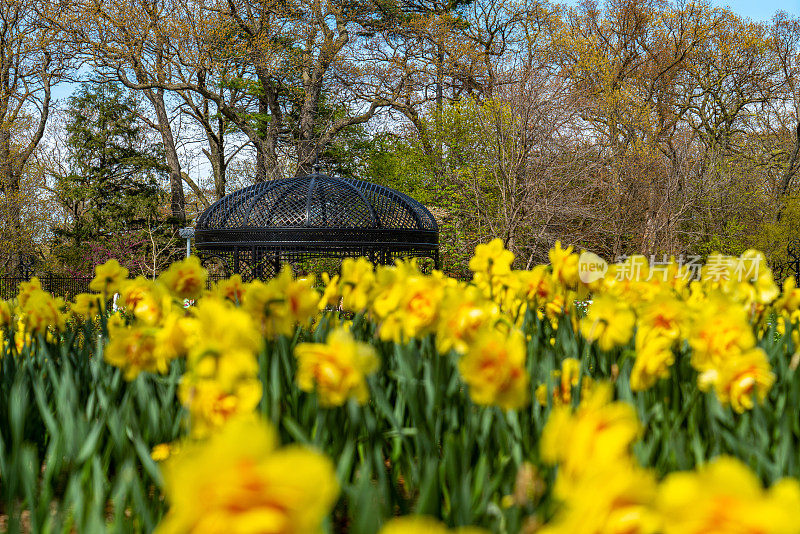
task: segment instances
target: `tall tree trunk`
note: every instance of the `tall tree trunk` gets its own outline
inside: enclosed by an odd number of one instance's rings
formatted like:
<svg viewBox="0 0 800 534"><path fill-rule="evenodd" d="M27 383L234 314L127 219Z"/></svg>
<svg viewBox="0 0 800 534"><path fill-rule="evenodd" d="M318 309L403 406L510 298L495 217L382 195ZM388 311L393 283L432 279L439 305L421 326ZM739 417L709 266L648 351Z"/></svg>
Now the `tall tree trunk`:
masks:
<svg viewBox="0 0 800 534"><path fill-rule="evenodd" d="M47 51L43 51L41 59L41 100L33 99L34 107L39 109L38 124L35 131L16 149L12 148L11 131L10 104L9 97L19 88L13 86L19 83L27 89L28 83L17 79L12 86L8 84L12 78L12 65L5 56L8 50L5 43L0 42L0 183L6 199L5 223L9 238L10 267L15 270L20 264L21 257L26 240L23 238L22 209L20 194L20 185L22 170L33 154L44 134L46 123L49 117L49 109L52 79L49 70L51 66L51 54ZM22 96L23 101L31 97L31 93ZM20 72L16 72L15 77L20 76Z"/></svg>
<svg viewBox="0 0 800 534"><path fill-rule="evenodd" d="M787 195L791 181L797 171L797 162L800 151L800 121L796 127L794 146L786 171L781 182L780 195L783 196Z"/></svg>
<svg viewBox="0 0 800 534"><path fill-rule="evenodd" d="M7 128L0 128L0 180L2 180L2 186L4 191L8 194L13 181L13 164L11 151L10 132Z"/></svg>
<svg viewBox="0 0 800 534"><path fill-rule="evenodd" d="M318 107L318 99L310 95L304 104L301 112L300 125L300 137L297 143L297 163L296 176L304 176L312 173L312 169L317 162L317 158L323 147L319 146L314 134L314 129ZM313 103L308 101L313 99Z"/></svg>
<svg viewBox="0 0 800 534"><path fill-rule="evenodd" d="M225 154L225 147L224 143L225 137L225 125L222 118L218 118L218 123L217 138L211 147L212 157L216 162L215 177L215 195L219 199L226 195L226 186L227 178L226 174L227 166Z"/></svg>
<svg viewBox="0 0 800 534"><path fill-rule="evenodd" d="M437 44L436 87L436 100L435 104L436 110L435 122L436 132L436 160L440 173L443 168L443 153L442 130L443 92L444 67L443 65L444 59L443 44Z"/></svg>
<svg viewBox="0 0 800 534"><path fill-rule="evenodd" d="M185 208L185 201L180 163L177 152L175 141L164 101L164 89L158 89L154 91L148 89L146 95L154 107L163 144L170 176L170 194L171 214L178 224L184 223L186 219Z"/></svg>
<svg viewBox="0 0 800 534"><path fill-rule="evenodd" d="M297 151L298 159L298 164L295 175L298 176L305 176L311 174L314 166L317 162L317 158L318 150L321 151L321 147L318 149L316 145L312 139L301 139L299 143Z"/></svg>
<svg viewBox="0 0 800 534"><path fill-rule="evenodd" d="M262 141L260 139L255 142L256 154L256 167L255 182L257 183L266 181L266 157L265 152Z"/></svg>
<svg viewBox="0 0 800 534"><path fill-rule="evenodd" d="M265 93L259 97L259 115L271 117L266 128L261 128L257 130L258 139L252 139L256 148L256 183L280 178L280 173L278 168L277 147L278 128L281 121L280 112L277 106L277 97L266 78L259 77Z"/></svg>
<svg viewBox="0 0 800 534"><path fill-rule="evenodd" d="M204 151L212 166L214 182L214 192L217 200L226 195L226 181L225 130L226 124L222 116L218 116L216 132L212 128L212 121L208 98L202 98L202 107L196 107L192 98L181 92L184 99L195 111L196 116L203 126L209 148L208 152ZM198 74L198 85L204 88L206 87L206 71L200 70Z"/></svg>
<svg viewBox="0 0 800 534"><path fill-rule="evenodd" d="M5 245L10 248L4 252L9 255L9 261L8 268L13 272L19 267L22 242L21 208L20 201L20 178L11 147L11 138L10 131L5 128L0 128L0 177L5 195L5 223L8 240Z"/></svg>
<svg viewBox="0 0 800 534"><path fill-rule="evenodd" d="M786 171L783 176L781 182L779 194L779 199L781 200L776 217L776 221L781 221L784 209L785 209L785 198L788 194L790 184L797 171L797 166L798 156L800 153L800 122L798 122L795 134L794 146Z"/></svg>
<svg viewBox="0 0 800 534"><path fill-rule="evenodd" d="M258 139L255 144L256 150L256 182L263 182L267 180L267 156L262 129L260 126L257 130ZM260 95L259 100L259 116L266 116L269 112L269 107L265 97Z"/></svg>
<svg viewBox="0 0 800 534"><path fill-rule="evenodd" d="M297 167L295 175L300 176L311 174L313 168L319 155L324 147L320 145L320 141L316 136L317 132L314 127L319 126L319 105L322 88L323 73L327 66L317 65L313 71L303 73L302 77L305 94L300 111L299 129L297 142Z"/></svg>
<svg viewBox="0 0 800 534"><path fill-rule="evenodd" d="M210 131L211 121L204 125L209 149L208 151L203 150L209 161L212 167L214 183L214 193L217 200L226 195L226 172L227 166L226 162L224 138L224 120L220 117L218 120L217 132ZM207 104L206 102L204 113L205 117L209 117Z"/></svg>

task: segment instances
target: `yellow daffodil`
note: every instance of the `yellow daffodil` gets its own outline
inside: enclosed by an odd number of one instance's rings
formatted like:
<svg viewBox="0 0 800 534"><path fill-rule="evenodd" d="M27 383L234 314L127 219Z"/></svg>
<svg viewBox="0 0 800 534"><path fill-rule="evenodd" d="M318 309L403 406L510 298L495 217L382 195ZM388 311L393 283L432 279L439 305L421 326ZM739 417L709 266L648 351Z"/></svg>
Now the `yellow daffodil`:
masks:
<svg viewBox="0 0 800 534"><path fill-rule="evenodd" d="M661 519L655 508L657 485L653 474L634 465L631 461L624 459L608 465L595 465L571 486L568 493L558 493L563 505L552 521L536 532L542 534L611 533L642 534L653 534L660 531Z"/></svg>
<svg viewBox="0 0 800 534"><path fill-rule="evenodd" d="M174 263L164 272L159 277L159 281L165 285L172 295L179 299L195 299L199 297L205 289L208 276L207 271L201 266L198 256L189 256L188 258Z"/></svg>
<svg viewBox="0 0 800 534"><path fill-rule="evenodd" d="M541 453L544 461L559 464L559 474L557 481L558 487L568 488L586 472L598 464L609 465L628 458L630 447L639 434L640 426L634 409L629 404L611 401L611 388L609 384L601 383L593 386L591 391L573 413L569 406L556 407L551 413L542 433L541 440ZM570 493L567 488L558 494L563 495Z"/></svg>
<svg viewBox="0 0 800 534"><path fill-rule="evenodd" d="M285 270L280 277L284 277L286 281L283 287L289 316L295 323L301 324L305 324L316 315L318 308L319 294L314 287L314 277L308 277L293 279L289 271Z"/></svg>
<svg viewBox="0 0 800 534"><path fill-rule="evenodd" d="M243 297L243 309L249 312L259 326L263 336L271 339L277 335L292 336L297 323L306 323L318 312L319 295L313 287L313 281L309 279L300 279L294 280L290 269L286 268L277 277L265 283L260 281L256 280L247 285Z"/></svg>
<svg viewBox="0 0 800 534"><path fill-rule="evenodd" d="M159 358L156 351L158 330L153 327L142 326L140 327L123 327L109 332L109 342L105 348L104 357L106 362L122 369L126 380L134 380L142 371L166 373L168 367L168 361L164 358Z"/></svg>
<svg viewBox="0 0 800 534"><path fill-rule="evenodd" d="M528 271L521 271L517 272L520 295L531 304L533 308L541 307L551 300L551 297L556 290L552 275L548 270L546 265L539 265Z"/></svg>
<svg viewBox="0 0 800 534"><path fill-rule="evenodd" d="M29 281L20 283L18 289L17 302L20 307L24 307L26 304L29 297L33 292L42 290L41 281L36 277L32 277Z"/></svg>
<svg viewBox="0 0 800 534"><path fill-rule="evenodd" d="M349 331L342 329L336 329L329 334L325 343L301 343L295 349L295 356L298 362L297 383L300 389L310 392L316 391L322 406L330 407L343 405L350 397L354 399L362 405L370 397L365 377L374 372L380 364L373 347L365 343L355 341Z"/></svg>
<svg viewBox="0 0 800 534"><path fill-rule="evenodd" d="M187 317L182 313L173 310L162 322L157 332L157 357L166 361L186 356L190 348L197 347L204 345L203 343L197 343L196 333L199 326L196 322Z"/></svg>
<svg viewBox="0 0 800 534"><path fill-rule="evenodd" d="M148 294L153 291L153 287L155 283L140 276L133 279L128 279L121 283L120 294L117 304L121 307L132 312L138 303Z"/></svg>
<svg viewBox="0 0 800 534"><path fill-rule="evenodd" d="M219 281L215 284L214 291L217 295L230 301L238 305L242 303L243 297L245 291L245 287L240 274L234 274L228 278Z"/></svg>
<svg viewBox="0 0 800 534"><path fill-rule="evenodd" d="M794 312L800 308L800 288L796 287L795 277L791 276L785 279L782 290L774 304L775 311L790 313Z"/></svg>
<svg viewBox="0 0 800 534"><path fill-rule="evenodd" d="M580 382L580 361L573 358L567 358L562 361L562 366L560 370L554 370L551 375L555 380L555 385L552 392L553 405L558 406L565 404L570 404L572 400L573 388L578 386ZM547 384L540 384L536 389L535 394L538 402L542 405L547 405ZM582 390L585 393L590 390L592 381L590 377L584 375L583 379Z"/></svg>
<svg viewBox="0 0 800 534"><path fill-rule="evenodd" d="M489 328L499 317L499 311L497 306L489 300L484 298L482 293L474 286L457 286L446 288L442 299L437 328L437 347L440 353L445 353L452 349L461 354L466 353L469 347L475 340L477 335L484 327Z"/></svg>
<svg viewBox="0 0 800 534"><path fill-rule="evenodd" d="M0 299L0 328L4 328L10 326L13 320L13 313L10 305L7 301Z"/></svg>
<svg viewBox="0 0 800 534"><path fill-rule="evenodd" d="M252 316L242 309L234 306L229 300L210 296L201 299L191 311L191 316L194 320L194 326L187 326L189 357L191 362L204 357L217 357L231 351L241 350L254 356L262 349L264 339L260 336L257 324L253 321Z"/></svg>
<svg viewBox="0 0 800 534"><path fill-rule="evenodd" d="M393 268L397 276L390 286L376 295L374 308L377 316L382 318L379 332L381 339L398 343L426 334L434 329L444 291L444 285L438 277L421 275L416 269L399 268Z"/></svg>
<svg viewBox="0 0 800 534"><path fill-rule="evenodd" d="M514 329L507 333L493 328L488 328L479 333L465 355L459 361L458 366L460 374L469 387L470 398L477 404L498 406L505 410L517 409L525 406L530 402L529 376L525 366L526 360L526 348L524 336L518 330Z"/></svg>
<svg viewBox="0 0 800 534"><path fill-rule="evenodd" d="M694 314L688 340L692 350L691 363L700 372L713 368L718 368L729 354L737 354L754 346L755 338L750 324L744 311L740 308L733 306L723 297L717 294L712 298L699 304L700 308Z"/></svg>
<svg viewBox="0 0 800 534"><path fill-rule="evenodd" d="M166 443L162 443L155 446L151 451L151 457L154 461L158 462L162 462L174 455L180 450L180 446L175 444Z"/></svg>
<svg viewBox="0 0 800 534"><path fill-rule="evenodd" d="M704 390L713 386L718 398L722 404L730 404L735 411L741 413L754 407L754 401L763 402L775 380L775 376L772 372L766 354L763 349L757 347L737 354L732 354L723 360L719 367L708 369L698 377L699 387Z"/></svg>
<svg viewBox="0 0 800 534"><path fill-rule="evenodd" d="M127 279L129 273L127 268L121 266L116 259L110 259L105 263L95 267L95 276L89 285L89 290L107 295L111 295L119 290L123 281Z"/></svg>
<svg viewBox="0 0 800 534"><path fill-rule="evenodd" d="M631 339L636 318L633 312L625 302L608 295L602 295L595 296L586 316L580 322L580 331L584 338L591 342L595 341L602 350L608 351L615 347L625 345Z"/></svg>
<svg viewBox="0 0 800 534"><path fill-rule="evenodd" d="M65 314L63 313L66 306L62 298L55 298L47 292L42 290L32 290L28 295L22 310L25 315L25 324L27 329L32 332L44 335L49 327L61 332L65 328L66 318Z"/></svg>
<svg viewBox="0 0 800 534"><path fill-rule="evenodd" d="M342 307L344 310L358 313L366 310L370 303L369 297L371 293L375 279L374 267L366 258L347 258L342 262L341 269L341 273L337 280L342 303Z"/></svg>
<svg viewBox="0 0 800 534"><path fill-rule="evenodd" d="M556 241L555 245L548 253L552 269L552 278L567 287L573 287L577 285L579 280L579 255L573 252L573 246L568 246L566 249L562 248L560 241Z"/></svg>
<svg viewBox="0 0 800 534"><path fill-rule="evenodd" d="M264 423L251 418L231 421L206 441L188 444L164 463L165 494L170 505L169 511L157 528L156 534L208 534L293 533L320 532L323 520L330 512L340 492L332 462L320 453L300 446L278 447L274 431Z"/></svg>
<svg viewBox="0 0 800 534"><path fill-rule="evenodd" d="M192 436L203 438L232 418L244 414L252 414L262 397L263 386L258 377L257 353L261 350L263 340L255 323L247 312L233 305L232 301L208 294L193 308L190 317L173 314L168 316L158 334L160 354L176 356L185 353L187 357L187 370L179 389L179 398L190 412Z"/></svg>
<svg viewBox="0 0 800 534"><path fill-rule="evenodd" d="M713 532L723 534L787 534L800 532L800 516L796 513L800 508L800 485L796 479L785 479L778 482L768 490L764 490L759 479L744 465L738 460L730 457L719 457L694 472L682 472L669 474L659 488L657 501L659 510L663 518L663 533L668 534L697 534Z"/></svg>
<svg viewBox="0 0 800 534"><path fill-rule="evenodd" d="M70 312L73 314L86 319L90 319L103 312L105 307L105 302L102 295L87 293L81 293L75 296L74 301L70 306Z"/></svg>
<svg viewBox="0 0 800 534"><path fill-rule="evenodd" d="M491 276L505 275L510 273L511 265L514 259L514 254L506 249L502 240L498 238L491 240L488 244L478 244L475 249L475 253L469 262L469 269L476 273L482 273Z"/></svg>
<svg viewBox="0 0 800 534"><path fill-rule="evenodd" d="M664 337L674 340L678 339L686 328L686 323L688 318L686 305L669 292L662 292L655 296L652 300L642 304L638 311L638 328L656 332L658 336Z"/></svg>
<svg viewBox="0 0 800 534"><path fill-rule="evenodd" d="M190 433L192 437L202 439L214 434L217 430L233 419L253 415L263 395L263 385L257 377L257 365L251 355L241 352L233 352L215 360L207 359L202 360L196 372L187 372L182 379L178 392L179 398L190 414ZM222 369L218 374L212 367L212 363L218 363Z"/></svg>
<svg viewBox="0 0 800 534"><path fill-rule="evenodd" d="M674 342L672 338L663 334L664 329L655 329L645 328L638 331L636 335L636 359L631 371L630 382L632 391L640 391L650 388L660 379L669 377L670 369L676 359L672 349ZM672 331L667 328L667 332Z"/></svg>

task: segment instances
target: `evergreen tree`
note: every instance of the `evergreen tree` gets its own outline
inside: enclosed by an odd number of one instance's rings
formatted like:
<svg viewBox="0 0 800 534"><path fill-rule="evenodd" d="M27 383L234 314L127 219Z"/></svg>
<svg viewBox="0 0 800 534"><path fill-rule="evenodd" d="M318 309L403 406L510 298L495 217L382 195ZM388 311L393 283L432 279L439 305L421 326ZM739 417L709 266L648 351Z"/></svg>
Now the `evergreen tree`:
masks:
<svg viewBox="0 0 800 534"><path fill-rule="evenodd" d="M85 264L86 255L96 253L98 249L115 249L115 244L126 243L130 245L136 242L135 235L161 218L160 209L167 195L160 183L165 181L168 172L161 145L148 140L143 133L141 121L136 114L136 101L120 87L114 84L84 84L68 102L66 133L68 173L57 177L56 189L60 202L71 211L72 225L55 230L60 242L56 248L63 261L68 264Z"/></svg>

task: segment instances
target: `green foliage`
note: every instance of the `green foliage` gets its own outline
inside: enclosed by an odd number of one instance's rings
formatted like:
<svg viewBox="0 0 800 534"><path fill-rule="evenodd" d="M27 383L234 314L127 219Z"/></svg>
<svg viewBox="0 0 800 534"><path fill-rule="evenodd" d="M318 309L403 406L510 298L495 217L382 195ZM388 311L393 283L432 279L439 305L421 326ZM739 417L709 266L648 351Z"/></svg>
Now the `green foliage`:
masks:
<svg viewBox="0 0 800 534"><path fill-rule="evenodd" d="M8 532L28 531L33 532L151 532L164 510L164 502L157 497L161 476L149 452L153 445L174 440L181 434L183 411L175 396L182 367L176 364L167 377L141 376L132 382L123 380L121 371L103 362L104 324L72 324L66 333L49 342L41 338L28 345L19 353L10 344L5 344L0 361L0 436L0 511L8 515ZM14 340L14 330L5 332ZM23 523L23 509L29 513Z"/></svg>
<svg viewBox="0 0 800 534"><path fill-rule="evenodd" d="M501 102L489 100L479 103L469 98L444 106L440 114L433 110L420 118L419 136L403 138L388 134L377 135L365 169L367 179L394 188L411 196L432 209L440 226L440 250L446 272L468 276L466 266L476 244L496 236L499 230L504 241L514 233L521 242L531 234L524 220L516 229L504 228L502 212L510 206L509 192L519 195L522 188L497 178L509 169L500 169L503 158L511 159L518 146L518 120L510 108Z"/></svg>
<svg viewBox="0 0 800 534"><path fill-rule="evenodd" d="M318 163L321 167L321 171L333 176L365 180L365 168L375 149L376 141L370 134L364 125L353 125L343 129L318 155ZM330 121L339 119L347 112L343 106L336 106L332 108L326 103L327 99L323 98L319 113Z"/></svg>
<svg viewBox="0 0 800 534"><path fill-rule="evenodd" d="M422 151L420 147L392 134L385 133L374 135L370 149L365 157L364 172L363 179L399 190L409 195L424 204L429 205L436 200L436 195L431 183L432 176L426 167L428 158Z"/></svg>
<svg viewBox="0 0 800 534"><path fill-rule="evenodd" d="M361 407L353 401L339 408L320 408L315 394L301 391L294 382L298 367L292 351L299 341L322 341L342 319L328 313L314 330L298 329L294 336L269 341L258 359L264 396L258 410L278 428L283 443L297 442L317 447L333 459L343 491L329 528L371 534L387 519L398 514L423 513L438 517L451 525L480 525L499 533L518 532L528 514L549 518L555 507L551 494L554 471L539 460L539 438L554 406L533 401L527 408L508 412L473 404L457 372L457 354L438 354L431 336L405 344L376 342L375 325L359 314L350 325L356 337L374 345L382 362L381 370L368 378L371 400ZM20 509L30 510L31 531L150 532L166 508L160 496L161 475L148 454L153 445L173 440L184 434L183 412L176 398L182 362L174 362L168 377L142 376L127 384L119 371L103 362L104 324L73 324L53 341L40 339L20 353L6 343L0 366L0 470L3 474L0 496L13 533L19 528ZM557 329L528 312L522 327L528 337L527 364L532 390L545 383L549 400L561 379L553 374L567 357L580 359L582 385L588 377L612 381L616 397L635 406L644 429L634 451L639 461L661 474L693 468L723 453L741 458L766 482L800 474L795 451L800 441L797 413L800 385L788 354L795 350L790 331L778 336L773 326L759 340L778 379L763 405L741 415L719 404L713 393L700 393L687 348L678 353L671 378L644 392L632 392L628 381L633 353L631 345L606 354L574 332L567 320ZM516 474L524 462L532 462L548 484L546 494L520 506L503 507L503 497L514 493ZM580 385L572 397L573 406L580 401Z"/></svg>
<svg viewBox="0 0 800 534"><path fill-rule="evenodd" d="M443 270L461 276L469 276L467 268L468 260L474 250L476 231L463 207L463 203L465 192L445 174L438 173L435 158L426 152L421 143L407 140L391 134L375 134L372 145L365 158L363 179L393 188L414 198L431 210L439 225L440 237L440 256L443 260Z"/></svg>
<svg viewBox="0 0 800 534"><path fill-rule="evenodd" d="M165 178L167 170L161 145L147 139L138 116L136 101L120 87L111 83L98 84L84 84L76 95L69 99L66 145L68 152L68 173L57 176L56 193L61 204L71 213L70 225L56 229L57 238L56 253L66 264L80 263L86 256L91 243L109 244L121 240L130 242L132 233L137 235L145 226L161 219L160 208L166 196L161 184Z"/></svg>
<svg viewBox="0 0 800 534"><path fill-rule="evenodd" d="M159 181L167 171L161 146L146 139L137 116L135 101L118 86L106 83L95 86L84 85L78 94L70 98L69 121L66 128L69 153L68 160L73 167L62 183L65 198L84 204L83 219L78 225L94 235L101 235L125 228L128 224L156 215L162 192L159 187Z"/></svg>
<svg viewBox="0 0 800 534"><path fill-rule="evenodd" d="M786 261L787 257L786 250L788 245L799 238L797 230L800 226L800 194L796 193L785 198L780 215L766 219L753 239L753 247L763 251L768 258L777 263Z"/></svg>
<svg viewBox="0 0 800 534"><path fill-rule="evenodd" d="M747 237L745 227L735 217L725 222L723 232L710 235L706 241L699 243L697 253L705 257L706 256L713 253L721 253L727 255L739 256L746 250L750 248L746 241Z"/></svg>

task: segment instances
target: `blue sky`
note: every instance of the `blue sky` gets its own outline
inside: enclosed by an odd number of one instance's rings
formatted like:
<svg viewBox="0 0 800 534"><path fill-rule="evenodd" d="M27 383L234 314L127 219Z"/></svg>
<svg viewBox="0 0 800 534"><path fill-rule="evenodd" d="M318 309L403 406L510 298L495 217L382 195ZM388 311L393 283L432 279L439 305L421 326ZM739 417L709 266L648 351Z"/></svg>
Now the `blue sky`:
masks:
<svg viewBox="0 0 800 534"><path fill-rule="evenodd" d="M758 21L765 21L770 20L779 9L793 15L800 15L800 0L711 0L712 4L722 7L726 6L738 14L751 18ZM578 0L554 0L558 2L575 5ZM604 0L598 0L600 3Z"/></svg>
<svg viewBox="0 0 800 534"><path fill-rule="evenodd" d="M794 15L800 15L800 0L712 0L715 5L728 7L736 13L758 20L769 20L777 10L782 10Z"/></svg>

